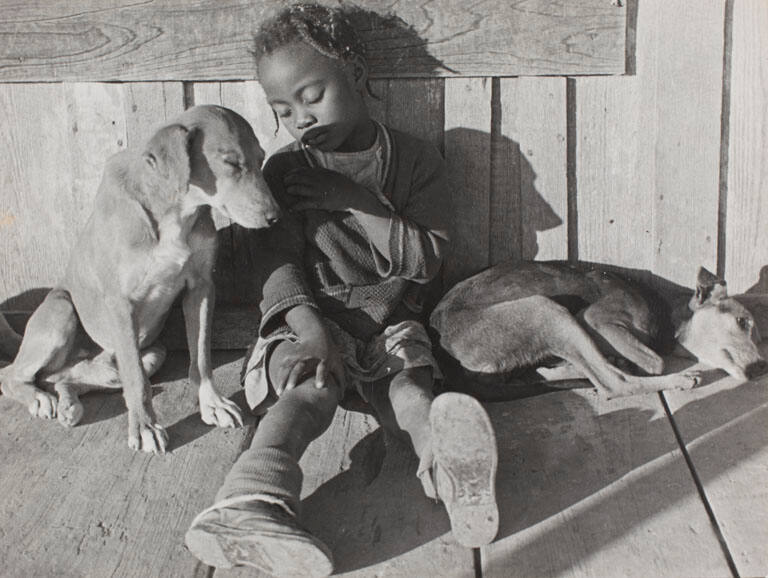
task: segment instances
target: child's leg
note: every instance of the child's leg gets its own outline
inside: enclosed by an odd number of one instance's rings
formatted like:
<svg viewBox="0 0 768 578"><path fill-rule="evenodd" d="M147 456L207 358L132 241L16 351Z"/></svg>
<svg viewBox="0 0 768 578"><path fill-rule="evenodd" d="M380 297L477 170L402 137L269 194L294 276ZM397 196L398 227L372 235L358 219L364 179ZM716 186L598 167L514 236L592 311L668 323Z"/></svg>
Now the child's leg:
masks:
<svg viewBox="0 0 768 578"><path fill-rule="evenodd" d="M489 418L479 402L467 395L454 393L444 394L433 400L432 390L432 374L429 366L404 370L394 377L388 387L382 384L369 386L366 390L367 397L376 410L385 428L409 439L420 461L418 475L428 496L441 499L448 511L454 536L462 545L474 547L489 543L496 535L498 528L498 510L495 497L495 478L497 462L497 453L495 437Z"/></svg>
<svg viewBox="0 0 768 578"><path fill-rule="evenodd" d="M319 389L315 387L314 379L309 379L292 390L284 392L261 420L248 450L241 455L230 471L217 495L214 505L197 516L186 535L186 542L193 554L211 566L228 567L235 565L248 565L276 575L326 576L333 570L329 549L300 525L297 518L302 478L298 462L309 443L323 433L331 423L338 401L338 387L334 384ZM268 370L273 383L277 382L281 360L293 344L285 340L276 347L271 356Z"/></svg>

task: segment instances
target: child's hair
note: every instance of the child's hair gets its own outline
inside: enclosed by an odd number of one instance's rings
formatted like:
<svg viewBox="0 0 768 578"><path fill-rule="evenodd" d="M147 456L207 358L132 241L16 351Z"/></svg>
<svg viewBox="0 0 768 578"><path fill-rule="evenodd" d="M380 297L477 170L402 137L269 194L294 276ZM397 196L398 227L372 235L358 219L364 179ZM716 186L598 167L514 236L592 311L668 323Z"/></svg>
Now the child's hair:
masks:
<svg viewBox="0 0 768 578"><path fill-rule="evenodd" d="M342 10L311 3L299 3L286 8L262 24L255 38L255 49L253 53L257 62L263 57L286 45L299 41L308 45L324 56L343 62L358 57L366 62L366 54L364 45ZM365 89L369 95L375 97L367 80Z"/></svg>

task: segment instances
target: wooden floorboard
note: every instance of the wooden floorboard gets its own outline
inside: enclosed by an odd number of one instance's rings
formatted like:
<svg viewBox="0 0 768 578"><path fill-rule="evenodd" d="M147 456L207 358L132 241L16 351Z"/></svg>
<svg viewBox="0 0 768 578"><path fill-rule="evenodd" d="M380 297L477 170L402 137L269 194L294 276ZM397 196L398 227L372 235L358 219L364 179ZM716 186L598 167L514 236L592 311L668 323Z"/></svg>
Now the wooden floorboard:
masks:
<svg viewBox="0 0 768 578"><path fill-rule="evenodd" d="M486 404L497 434L499 449L498 493L501 521L498 541L479 551L479 568L486 577L529 576L731 576L727 556L731 554L741 576L767 575L765 548L768 511L764 482L768 460L768 380L737 386L725 379L687 393L665 394L694 466L689 469L659 395L606 402L588 390L559 392L511 402ZM0 395L0 456L0 555L2 576L208 576L214 571L197 562L183 545L183 534L196 513L208 505L254 427L217 431L198 420L196 395L186 385L186 356L175 353L155 380L155 405L172 438L171 452L163 457L130 452L126 444L127 415L120 395L87 396L85 423L71 429L29 417L23 408ZM474 552L455 543L443 507L425 498L415 474L418 462L406 445L384 433L372 415L339 409L330 429L309 447L302 461L305 478L302 506L303 522L333 549L338 573L349 576L476 576ZM227 393L237 396L240 351L216 353L216 378ZM237 578L259 574L242 570L215 570L215 578ZM710 506L727 545L723 550L704 503ZM697 490L695 478L702 482L705 502ZM709 383L719 376L710 371L704 377Z"/></svg>
<svg viewBox="0 0 768 578"><path fill-rule="evenodd" d="M740 576L768 576L768 446L768 375L752 382L742 384L719 371L710 371L705 374L711 383L705 387L689 392L668 392L664 394L673 413L673 419L689 453L692 464L724 540L725 547L729 553ZM768 355L768 344L762 344L761 349L763 356Z"/></svg>
<svg viewBox="0 0 768 578"><path fill-rule="evenodd" d="M488 406L498 436L500 457L497 486L502 525L496 542L482 549L482 575L487 577L534 576L602 577L607 576L668 577L691 576L725 577L730 573L658 395L639 396L623 400L605 401L589 390L559 392L519 401Z"/></svg>
<svg viewBox="0 0 768 578"><path fill-rule="evenodd" d="M0 395L0 453L3 465L0 472L0 576L126 576L203 576L207 570L183 546L183 535L193 516L209 503L227 471L239 453L248 429L215 429L202 423L198 414L197 395L186 383L186 354L172 354L156 379L154 402L160 422L167 426L171 439L170 452L163 456L132 452L127 446L127 416L121 394L93 394L84 398L86 413L82 424L67 430L56 422L31 418L23 407ZM222 389L230 394L237 390L240 353L217 354L215 375Z"/></svg>

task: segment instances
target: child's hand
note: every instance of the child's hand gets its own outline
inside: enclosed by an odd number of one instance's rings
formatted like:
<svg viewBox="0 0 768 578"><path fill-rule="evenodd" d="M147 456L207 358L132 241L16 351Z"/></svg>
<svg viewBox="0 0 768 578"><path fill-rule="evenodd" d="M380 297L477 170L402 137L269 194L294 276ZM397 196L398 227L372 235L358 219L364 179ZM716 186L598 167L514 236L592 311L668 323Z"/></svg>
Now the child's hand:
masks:
<svg viewBox="0 0 768 578"><path fill-rule="evenodd" d="M292 206L292 210L320 209L330 211L348 211L352 209L361 209L370 199L371 195L367 189L340 173L322 168L301 168L288 172L284 178L286 193L302 199Z"/></svg>
<svg viewBox="0 0 768 578"><path fill-rule="evenodd" d="M313 308L300 304L287 312L286 319L290 327L295 331L299 339L282 359L274 385L278 394L296 387L314 373L315 387L322 388L334 381L339 386L343 386L345 377L343 364L340 353L327 330L320 314Z"/></svg>
<svg viewBox="0 0 768 578"><path fill-rule="evenodd" d="M339 386L343 385L344 373L343 366L340 355L334 343L329 339L319 335L303 339L295 344L290 353L282 358L278 374L278 383L272 383L279 395L294 388L314 374L315 387L322 388L334 382Z"/></svg>

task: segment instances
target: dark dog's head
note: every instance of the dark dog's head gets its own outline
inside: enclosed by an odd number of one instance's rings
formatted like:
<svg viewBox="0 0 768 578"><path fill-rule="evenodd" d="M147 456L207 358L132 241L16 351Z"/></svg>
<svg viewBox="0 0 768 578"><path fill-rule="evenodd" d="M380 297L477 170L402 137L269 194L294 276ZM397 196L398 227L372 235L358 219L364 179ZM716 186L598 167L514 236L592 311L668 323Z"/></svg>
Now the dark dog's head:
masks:
<svg viewBox="0 0 768 578"><path fill-rule="evenodd" d="M219 210L223 215L242 226L250 228L268 227L278 220L280 211L262 175L261 168L265 155L249 123L234 111L218 106L195 106L182 113L173 123L158 130L148 142L143 155L143 160L152 178L160 182L167 195L172 196L174 202L182 201L185 206L209 205Z"/></svg>
<svg viewBox="0 0 768 578"><path fill-rule="evenodd" d="M765 372L768 366L756 347L761 338L752 313L735 298L728 296L725 281L715 276L704 268L700 268L695 293L689 302L689 308L692 313L691 317L681 325L677 339L681 345L700 360L714 367L721 368L737 379L751 379Z"/></svg>

